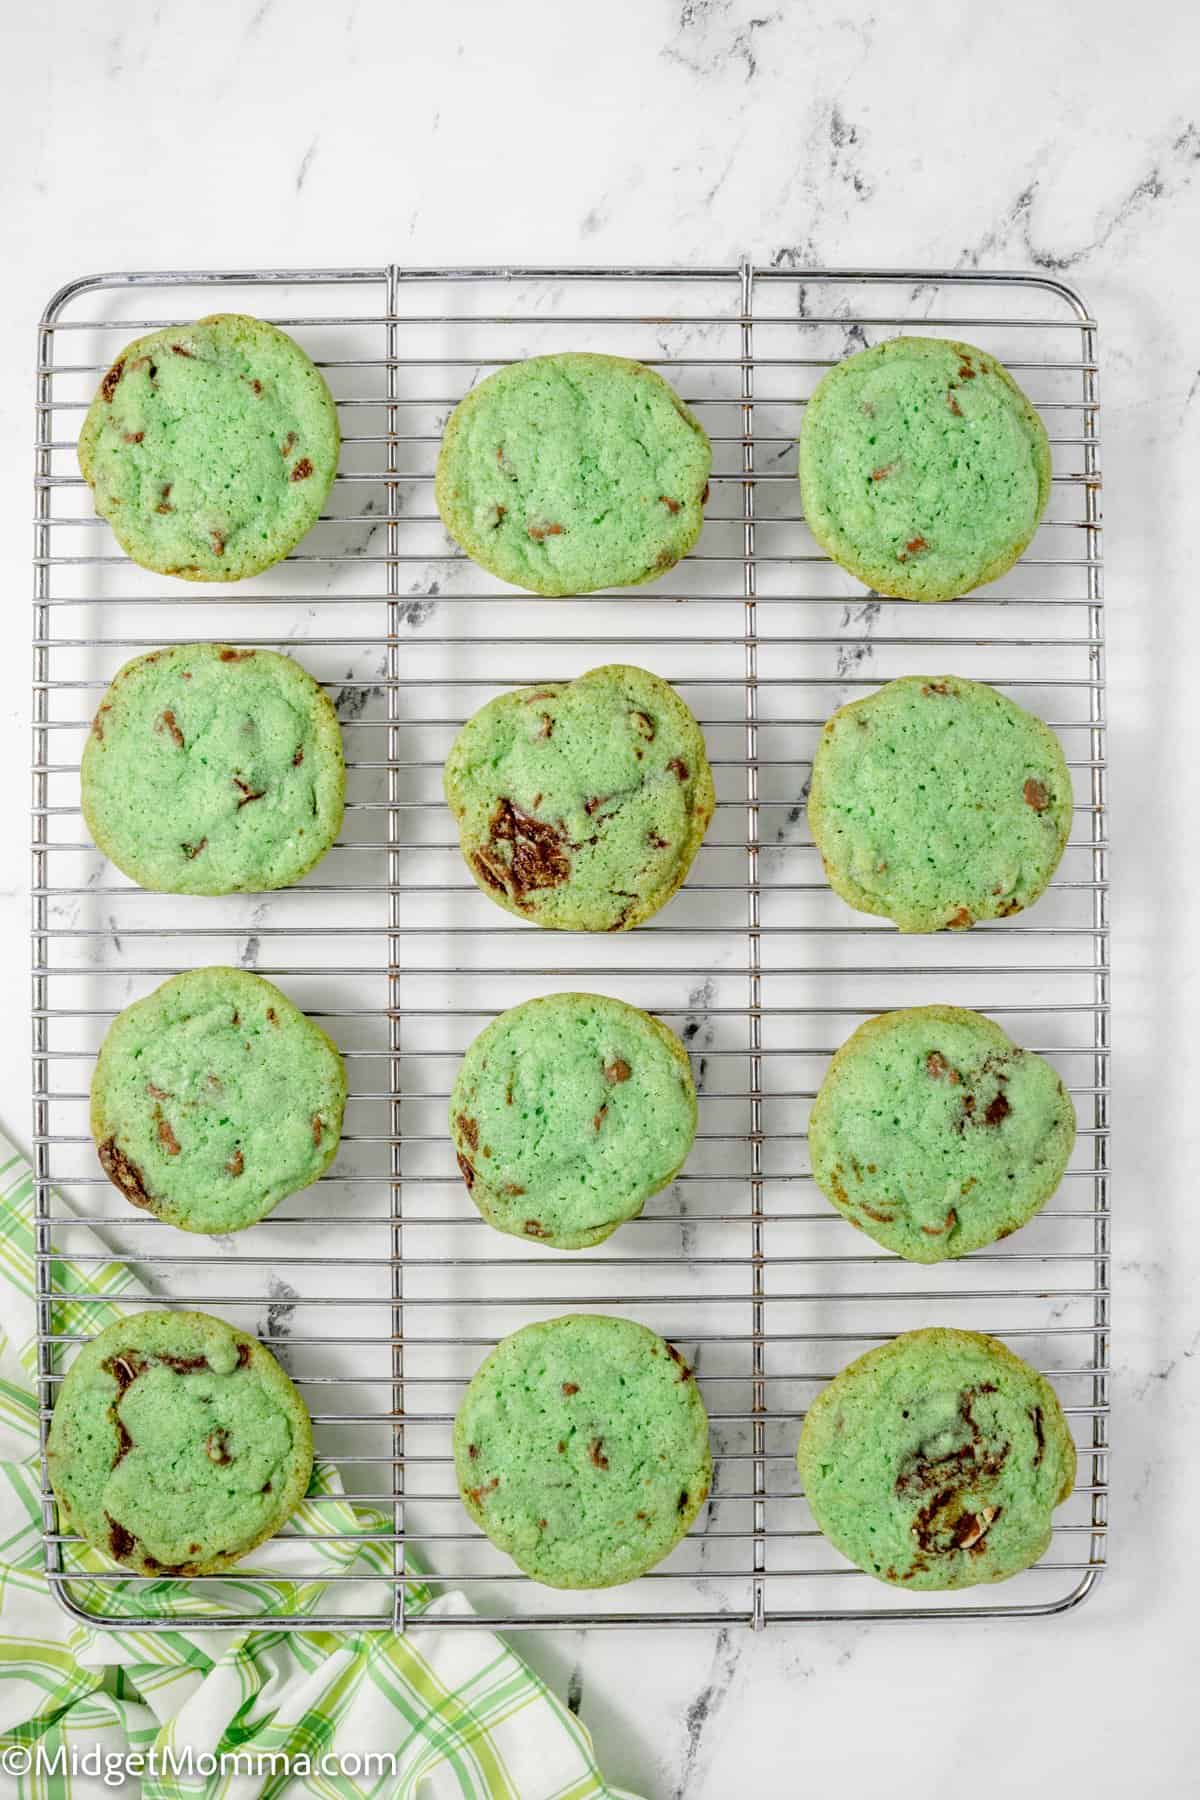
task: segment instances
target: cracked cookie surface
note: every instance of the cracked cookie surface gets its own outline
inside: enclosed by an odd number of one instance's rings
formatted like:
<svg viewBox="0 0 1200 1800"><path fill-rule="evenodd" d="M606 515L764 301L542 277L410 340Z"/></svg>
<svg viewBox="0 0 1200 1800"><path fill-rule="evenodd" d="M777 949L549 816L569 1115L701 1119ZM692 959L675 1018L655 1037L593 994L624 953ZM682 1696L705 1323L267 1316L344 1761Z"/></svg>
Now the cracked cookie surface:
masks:
<svg viewBox="0 0 1200 1800"><path fill-rule="evenodd" d="M930 1263L963 1255L1007 1236L1029 1220L1057 1189L1077 1135L1074 1108L1058 1074L1044 1058L1015 1046L996 1023L968 1009L934 1005L883 1013L860 1026L833 1057L809 1116L808 1141L813 1176L833 1206L875 1241L911 1261Z"/></svg>
<svg viewBox="0 0 1200 1800"><path fill-rule="evenodd" d="M316 522L333 481L341 448L336 406L321 374L298 344L272 325L243 315L219 314L150 334L127 345L103 378L80 431L78 456L98 514L107 520L124 551L144 568L194 581L226 582L254 575L284 557Z"/></svg>
<svg viewBox="0 0 1200 1800"><path fill-rule="evenodd" d="M84 817L98 847L131 879L147 890L210 895L264 891L294 884L320 860L335 841L343 819L345 771L341 732L334 708L320 685L291 657L268 651L205 643L164 648L133 659L118 672L99 705L81 760L81 799Z"/></svg>
<svg viewBox="0 0 1200 1800"><path fill-rule="evenodd" d="M892 918L906 933L966 928L977 921L1005 917L1034 904L1059 865L1071 829L1073 800L1070 772L1057 737L1042 721L991 687L952 676L903 676L835 713L822 730L813 765L807 816L831 887L855 909Z"/></svg>
<svg viewBox="0 0 1200 1800"><path fill-rule="evenodd" d="M657 372L633 360L592 353L561 353L510 364L486 379L457 405L446 427L437 467L435 494L440 515L449 533L475 562L509 582L548 597L656 580L689 551L700 533L711 465L710 442L700 423Z"/></svg>
<svg viewBox="0 0 1200 1800"><path fill-rule="evenodd" d="M345 1065L330 1038L271 983L245 970L213 966L177 975L119 1014L108 1030L96 1061L91 1090L91 1127L103 1171L130 1202L187 1231L222 1232L243 1229L271 1211L284 1197L317 1181L337 1152L346 1095Z"/></svg>
<svg viewBox="0 0 1200 1800"><path fill-rule="evenodd" d="M568 1315L524 1327L503 1340L476 1372L466 1391L454 1425L454 1456L459 1489L467 1511L493 1542L535 1580L552 1587L582 1589L610 1586L634 1579L661 1561L685 1534L707 1498L712 1478L707 1415L691 1370L675 1348L637 1322L598 1315Z"/></svg>
<svg viewBox="0 0 1200 1800"><path fill-rule="evenodd" d="M467 721L447 757L444 778L446 800L458 824L463 854L478 885L497 903L548 928L594 931L631 929L657 912L682 884L713 816L715 796L702 733L689 709L667 682L637 667L609 664L566 683L551 683L501 694Z"/></svg>
<svg viewBox="0 0 1200 1800"><path fill-rule="evenodd" d="M60 1385L49 1431L48 1469L62 1516L61 1528L77 1530L90 1544L130 1569L157 1576L192 1575L225 1569L279 1529L307 1490L313 1459L311 1429L305 1405L277 1361L257 1340L202 1312L150 1311L117 1320L79 1351Z"/></svg>
<svg viewBox="0 0 1200 1800"><path fill-rule="evenodd" d="M823 1534L858 1567L889 1584L916 1589L950 1589L1006 1579L1037 1561L1050 1546L1053 1510L1071 1494L1077 1455L1065 1416L1051 1384L994 1337L933 1326L903 1334L854 1361L815 1397L805 1419L796 1458L807 1501Z"/></svg>
<svg viewBox="0 0 1200 1800"><path fill-rule="evenodd" d="M922 601L947 600L999 577L1018 559L1037 529L1051 490L1051 454L1045 428L1036 410L1002 365L974 346L947 340L904 336L851 355L824 375L807 404L799 445L799 475L806 522L818 542L833 559L880 594Z"/></svg>
<svg viewBox="0 0 1200 1800"><path fill-rule="evenodd" d="M562 993L521 1003L498 1016L468 1047L449 1102L451 1136L465 1182L484 1219L501 1231L560 1249L582 1249L601 1242L674 1178L691 1148L697 1126L697 1100L687 1053L678 1038L655 1018L621 1001L590 993Z"/></svg>

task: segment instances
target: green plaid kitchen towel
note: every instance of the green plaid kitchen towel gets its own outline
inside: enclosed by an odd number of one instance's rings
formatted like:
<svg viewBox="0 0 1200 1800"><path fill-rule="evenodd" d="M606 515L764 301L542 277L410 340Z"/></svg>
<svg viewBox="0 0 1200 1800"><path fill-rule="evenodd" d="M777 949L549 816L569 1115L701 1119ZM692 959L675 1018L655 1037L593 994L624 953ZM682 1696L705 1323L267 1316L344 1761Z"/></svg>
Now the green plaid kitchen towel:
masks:
<svg viewBox="0 0 1200 1800"><path fill-rule="evenodd" d="M278 1539L255 1555L255 1573L190 1591L184 1583L161 1584L182 1623L167 1633L89 1629L59 1609L41 1572L31 1170L0 1134L0 1793L24 1800L88 1800L115 1790L149 1800L292 1800L311 1795L327 1800L585 1800L619 1794L604 1783L584 1727L504 1643L486 1631L423 1629L416 1640L381 1631L271 1631L270 1610L376 1611L389 1590L380 1582L323 1585L300 1573L318 1553L333 1572L387 1568L385 1545L313 1543L300 1547ZM89 1288L104 1304L88 1303L86 1320L72 1320L69 1302L58 1308L57 1328L94 1330L119 1315L121 1293L144 1291L124 1264L55 1262L53 1284L64 1291ZM291 1527L299 1533L380 1528L381 1517L349 1504L300 1508ZM471 1611L463 1595L410 1586L409 1609L432 1618ZM94 1584L107 1612L144 1610L146 1587ZM226 1610L263 1612L263 1627L240 1633L203 1628ZM114 1567L95 1551L71 1552L85 1582L74 1593L87 1602L86 1573ZM319 1463L313 1483L326 1496L342 1492L335 1467ZM104 1253L94 1237L83 1249Z"/></svg>

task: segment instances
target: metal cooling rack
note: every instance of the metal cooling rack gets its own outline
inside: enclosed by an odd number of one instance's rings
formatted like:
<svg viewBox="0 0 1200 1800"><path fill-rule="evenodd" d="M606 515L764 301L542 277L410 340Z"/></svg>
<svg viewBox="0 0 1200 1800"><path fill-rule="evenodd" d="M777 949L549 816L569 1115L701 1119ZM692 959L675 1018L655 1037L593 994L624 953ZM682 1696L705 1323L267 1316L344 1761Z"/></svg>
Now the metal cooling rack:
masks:
<svg viewBox="0 0 1200 1800"><path fill-rule="evenodd" d="M752 269L380 269L105 275L69 284L49 304L38 334L33 717L33 1097L40 1400L44 1431L65 1357L89 1334L90 1304L52 1264L95 1228L112 1281L132 1270L162 1300L202 1305L260 1332L297 1378L313 1412L318 1451L337 1462L353 1495L384 1510L380 1562L366 1574L333 1574L298 1540L294 1555L325 1596L277 1624L417 1627L404 1576L461 1586L477 1610L442 1627L737 1623L1055 1613L1087 1596L1105 1563L1109 1349L1107 844L1096 327L1077 294L1042 276ZM973 1603L893 1593L849 1568L815 1530L797 1484L793 1448L808 1398L849 1359L896 1331L937 1321L996 1331L1057 1382L1081 1449L1080 1482L1041 1565ZM687 887L653 923L623 937L546 933L507 918L468 880L440 794L440 767L458 724L498 688L574 674L603 660L639 661L678 684L704 725L720 803ZM455 1496L449 1429L462 1385L499 1335L572 1306L630 1314L671 1337L696 1364L712 1421L716 1471L711 1502L687 1541L651 1576L622 1589L566 1595L532 1585L474 1529ZM78 822L78 757L97 696L122 661L148 646L200 638L285 646L329 686L345 728L350 777L344 837L307 882L277 896L197 899L141 893L93 851ZM214 308L254 311L292 330L326 372L339 403L345 446L328 513L287 563L233 589L166 584L117 556L77 474L74 434L100 374L128 337ZM1076 825L1057 880L1035 909L1012 922L913 940L850 911L828 891L803 816L809 759L821 724L837 704L893 675L930 670L985 678L1045 716L1064 739L1076 786ZM697 552L651 588L550 603L505 588L456 554L437 523L430 482L444 418L466 388L497 363L554 348L615 350L661 367L704 420L715 446L712 500ZM967 337L1003 358L1042 410L1054 444L1054 498L1030 552L1004 580L949 606L874 599L819 554L800 517L794 446L805 398L825 367L867 342L908 330ZM128 1209L97 1169L86 1123L91 1059L112 1014L180 968L219 960L260 968L328 1027L345 1051L352 1083L343 1146L329 1176L241 1236L211 1245ZM808 1171L804 1119L828 1057L866 1013L938 999L978 1006L1058 1064L1082 1123L1074 1161L1048 1209L1004 1245L928 1270L880 1253L825 1204ZM701 1092L701 1134L680 1180L595 1254L530 1253L480 1223L454 1170L443 1114L456 1060L484 1020L519 998L591 985L657 1011L685 1036ZM94 1624L125 1573L83 1578L45 1490L46 1570L63 1605ZM144 1585L143 1628L165 1628L184 1584ZM221 1577L240 1625L260 1617L254 1588Z"/></svg>

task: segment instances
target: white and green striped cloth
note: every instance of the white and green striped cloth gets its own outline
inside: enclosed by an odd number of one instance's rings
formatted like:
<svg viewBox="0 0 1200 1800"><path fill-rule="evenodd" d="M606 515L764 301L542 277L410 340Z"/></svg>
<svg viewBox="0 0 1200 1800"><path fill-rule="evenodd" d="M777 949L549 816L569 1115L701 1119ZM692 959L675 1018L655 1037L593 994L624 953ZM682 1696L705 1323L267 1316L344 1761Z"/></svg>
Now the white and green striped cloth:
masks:
<svg viewBox="0 0 1200 1800"><path fill-rule="evenodd" d="M131 1770L121 1793L153 1800L206 1796L243 1800L377 1796L379 1800L620 1800L597 1768L586 1729L504 1643L486 1631L423 1629L415 1640L380 1631L270 1630L269 1610L375 1611L389 1591L383 1582L332 1584L299 1578L298 1547L278 1539L255 1556L256 1575L196 1588L165 1582L155 1589L187 1623L169 1632L97 1630L74 1621L56 1605L41 1570L31 1172L0 1134L0 1793L31 1800L87 1800L114 1792L113 1771ZM56 1329L93 1331L117 1316L122 1292L144 1292L124 1264L53 1265L55 1287L103 1295L74 1323L69 1302L56 1307ZM379 1517L348 1503L300 1508L292 1527L301 1533L379 1528ZM303 1545L305 1568L320 1553L332 1572L384 1567L385 1545ZM94 1598L109 1613L146 1610L146 1585L95 1584ZM437 1617L471 1610L459 1592L438 1597L412 1585L408 1610ZM211 1629L223 1609L264 1611L264 1628L239 1633ZM313 1479L324 1494L341 1492L336 1468L320 1464ZM106 1558L87 1550L71 1556L80 1571L112 1569ZM75 1597L89 1602L87 1586L76 1584ZM81 1250L104 1251L93 1237Z"/></svg>

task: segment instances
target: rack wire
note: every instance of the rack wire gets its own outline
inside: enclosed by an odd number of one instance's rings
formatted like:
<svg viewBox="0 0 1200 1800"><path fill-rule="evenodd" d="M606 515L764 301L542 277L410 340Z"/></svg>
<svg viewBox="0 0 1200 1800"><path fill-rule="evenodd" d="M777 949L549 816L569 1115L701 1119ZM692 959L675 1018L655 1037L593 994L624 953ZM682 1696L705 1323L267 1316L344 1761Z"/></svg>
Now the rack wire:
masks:
<svg viewBox="0 0 1200 1800"><path fill-rule="evenodd" d="M1053 1614L1081 1602L1105 1567L1109 1392L1109 992L1103 619L1096 325L1077 293L1042 275L755 268L363 269L112 274L71 282L49 303L38 332L34 575L32 999L38 1384L44 1434L62 1371L94 1316L55 1258L75 1257L86 1224L106 1247L96 1262L138 1274L155 1302L198 1304L259 1332L296 1378L313 1412L317 1448L385 1521L366 1534L385 1554L364 1573L307 1569L326 1598L272 1624L420 1627L408 1580L462 1587L476 1611L438 1616L438 1628L662 1625ZM936 1321L997 1332L1056 1382L1081 1450L1079 1482L1041 1563L984 1600L896 1594L852 1570L816 1531L797 1482L794 1446L807 1401L847 1360L897 1331ZM505 686L569 676L604 660L638 661L677 684L703 724L719 792L715 821L684 890L650 925L624 936L548 933L504 917L467 877L440 794L440 765L462 719ZM687 1541L649 1577L622 1589L566 1595L531 1584L471 1525L455 1494L449 1430L462 1386L499 1335L572 1307L638 1317L679 1344L695 1364L713 1424L713 1497ZM134 889L88 843L78 815L78 758L97 696L125 658L163 643L207 638L288 648L328 686L346 732L349 789L343 838L306 882L271 897L179 898ZM327 512L296 553L268 574L225 591L169 585L118 556L77 474L74 435L99 376L128 337L214 308L252 311L292 330L328 376L339 406L345 448ZM895 675L930 670L987 679L1048 719L1064 741L1076 789L1075 825L1058 877L1037 908L1013 921L915 940L852 912L828 890L803 817L809 762L819 728L837 704ZM712 498L698 550L654 587L548 603L506 588L460 557L432 508L432 467L448 410L491 367L535 352L579 347L617 351L660 367L703 419L715 446ZM825 367L864 344L906 331L965 337L1004 359L1042 410L1054 447L1049 513L1026 557L1001 581L955 604L926 608L871 596L819 553L801 518L794 445L806 398ZM127 1208L99 1171L86 1125L91 1062L110 1017L169 974L219 960L259 969L330 1029L346 1054L351 1090L342 1149L328 1176L238 1237L208 1244ZM978 1006L1056 1063L1075 1097L1082 1130L1062 1187L1041 1215L1006 1243L929 1271L877 1251L824 1203L806 1164L805 1116L829 1055L867 1013L937 999ZM701 1095L701 1132L683 1175L598 1252L570 1256L503 1239L477 1219L454 1168L443 1117L457 1057L487 1018L520 999L566 986L598 988L660 1013L685 1038ZM78 1618L103 1623L112 1583L145 1583L144 1629L174 1625L169 1587L121 1572L83 1579L44 1486L45 1569L62 1604ZM366 1582L378 1604L340 1607L338 1583Z"/></svg>

